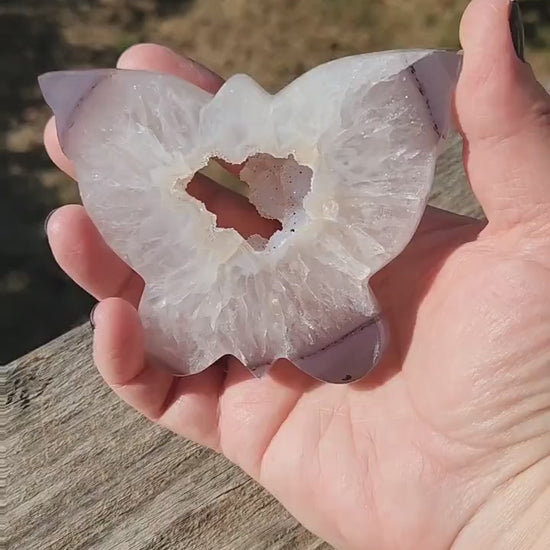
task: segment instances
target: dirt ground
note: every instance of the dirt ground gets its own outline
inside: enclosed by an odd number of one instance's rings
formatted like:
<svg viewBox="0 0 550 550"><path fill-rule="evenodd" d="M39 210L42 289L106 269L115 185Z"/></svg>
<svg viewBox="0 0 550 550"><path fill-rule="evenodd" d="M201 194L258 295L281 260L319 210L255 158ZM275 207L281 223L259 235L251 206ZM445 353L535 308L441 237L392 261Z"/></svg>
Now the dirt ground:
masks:
<svg viewBox="0 0 550 550"><path fill-rule="evenodd" d="M42 149L42 129L49 115L36 86L36 76L45 71L64 68L113 66L119 54L134 43L148 41L165 44L202 62L226 77L236 72L248 73L270 90L276 90L310 68L324 61L346 55L376 50L415 47L458 47L458 22L467 0L238 0L3 0L0 5L0 163L0 312L0 364L17 357L65 331L85 318L93 302L61 273L49 255L42 223L49 211L62 204L79 201L76 186L50 164ZM522 2L526 18L530 60L539 75L550 75L550 3L544 0Z"/></svg>

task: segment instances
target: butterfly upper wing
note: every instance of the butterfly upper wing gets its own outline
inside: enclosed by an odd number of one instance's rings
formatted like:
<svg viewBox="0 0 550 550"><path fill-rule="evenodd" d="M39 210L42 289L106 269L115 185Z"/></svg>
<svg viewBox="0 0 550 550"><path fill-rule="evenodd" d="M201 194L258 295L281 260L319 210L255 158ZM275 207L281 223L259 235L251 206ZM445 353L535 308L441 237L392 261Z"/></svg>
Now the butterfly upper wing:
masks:
<svg viewBox="0 0 550 550"><path fill-rule="evenodd" d="M58 72L45 75L39 80L44 96L54 111L61 147L75 166L83 203L109 245L140 274L155 263L151 256L162 250L158 244L174 233L193 230L200 234L206 222L202 206L197 200L179 204L179 222L167 197L178 178L187 176L190 169L186 161L197 147L200 111L213 96L183 80L170 76L137 71L107 69L103 70ZM181 262L176 246L173 258L165 257L166 270L170 272L172 259Z"/></svg>
<svg viewBox="0 0 550 550"><path fill-rule="evenodd" d="M338 205L334 219L336 224L348 227L349 236L363 249L362 256L373 273L402 251L413 235L424 209L432 182L439 149L450 128L452 98L462 58L455 52L426 50L361 55L334 61L314 69L297 80L282 92L274 112L281 112L281 120L299 120L304 133L294 137L294 146L299 158L301 149L314 166L314 184L323 190L317 196L333 198ZM319 215L331 209L321 201L310 208ZM285 135L285 125L281 122L278 133Z"/></svg>

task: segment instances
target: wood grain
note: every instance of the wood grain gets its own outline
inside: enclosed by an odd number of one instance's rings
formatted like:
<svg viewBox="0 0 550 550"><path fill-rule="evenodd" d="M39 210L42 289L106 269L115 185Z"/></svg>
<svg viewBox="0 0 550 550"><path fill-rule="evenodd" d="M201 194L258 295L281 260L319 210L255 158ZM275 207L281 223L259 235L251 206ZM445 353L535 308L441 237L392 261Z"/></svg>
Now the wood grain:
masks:
<svg viewBox="0 0 550 550"><path fill-rule="evenodd" d="M140 549L183 548L187 549L294 548L313 549L327 547L298 525L279 504L241 471L219 455L199 447L151 424L118 400L102 382L91 362L91 329L82 326L8 366L7 393L9 419L5 438L8 454L9 477L7 487L7 541L9 549Z"/></svg>
<svg viewBox="0 0 550 550"><path fill-rule="evenodd" d="M102 382L91 362L91 329L82 326L10 365L4 385L8 419L3 418L8 474L5 498L7 506L5 541L12 550L95 549L301 549L331 548L304 529L269 495L237 468L222 457L151 424L117 399ZM456 148L443 156L438 171L438 180L432 198L435 205L466 214L479 216L480 210L465 182Z"/></svg>

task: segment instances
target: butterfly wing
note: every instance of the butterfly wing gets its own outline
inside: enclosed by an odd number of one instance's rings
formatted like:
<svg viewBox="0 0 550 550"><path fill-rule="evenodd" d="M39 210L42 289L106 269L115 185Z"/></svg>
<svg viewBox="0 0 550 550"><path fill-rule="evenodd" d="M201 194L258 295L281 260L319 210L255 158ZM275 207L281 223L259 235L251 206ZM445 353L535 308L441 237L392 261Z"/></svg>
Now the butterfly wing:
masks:
<svg viewBox="0 0 550 550"><path fill-rule="evenodd" d="M349 250L355 249L355 256L370 269L369 278L400 253L410 241L422 217L433 180L438 153L450 131L453 94L461 64L461 56L455 52L431 50L389 52L352 57L334 61L313 69L281 92L274 110L280 117L280 142L294 140L293 148L307 157L313 150L315 157L309 161L316 166L313 185L322 190L315 196L328 197L338 207L333 209L334 226L341 228L340 242ZM377 364L388 341L387 329L366 284L365 295L370 297L374 314L356 328L343 335L334 342L294 362L307 373L321 380L337 383L356 381ZM303 132L287 131L283 120L290 120ZM320 213L331 208L322 202L314 208Z"/></svg>

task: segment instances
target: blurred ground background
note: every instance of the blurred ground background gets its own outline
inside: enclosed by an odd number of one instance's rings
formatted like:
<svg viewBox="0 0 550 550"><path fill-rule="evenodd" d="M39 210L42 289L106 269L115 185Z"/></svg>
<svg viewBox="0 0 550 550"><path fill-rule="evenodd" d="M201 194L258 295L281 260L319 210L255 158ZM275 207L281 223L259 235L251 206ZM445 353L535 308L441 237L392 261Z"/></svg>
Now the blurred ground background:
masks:
<svg viewBox="0 0 550 550"><path fill-rule="evenodd" d="M248 73L270 90L275 90L310 68L324 61L346 55L376 50L415 47L458 47L458 21L468 0L47 0L0 0L0 364L4 364L60 334L85 319L93 303L92 299L65 277L51 258L43 229L43 222L49 211L62 204L79 201L76 186L50 163L42 148L42 129L49 115L36 86L36 75L49 70L80 67L113 66L119 54L130 45L144 41L159 42L187 54L227 77L236 72ZM530 61L541 78L550 75L550 2L546 0L525 0L522 4L526 21Z"/></svg>

